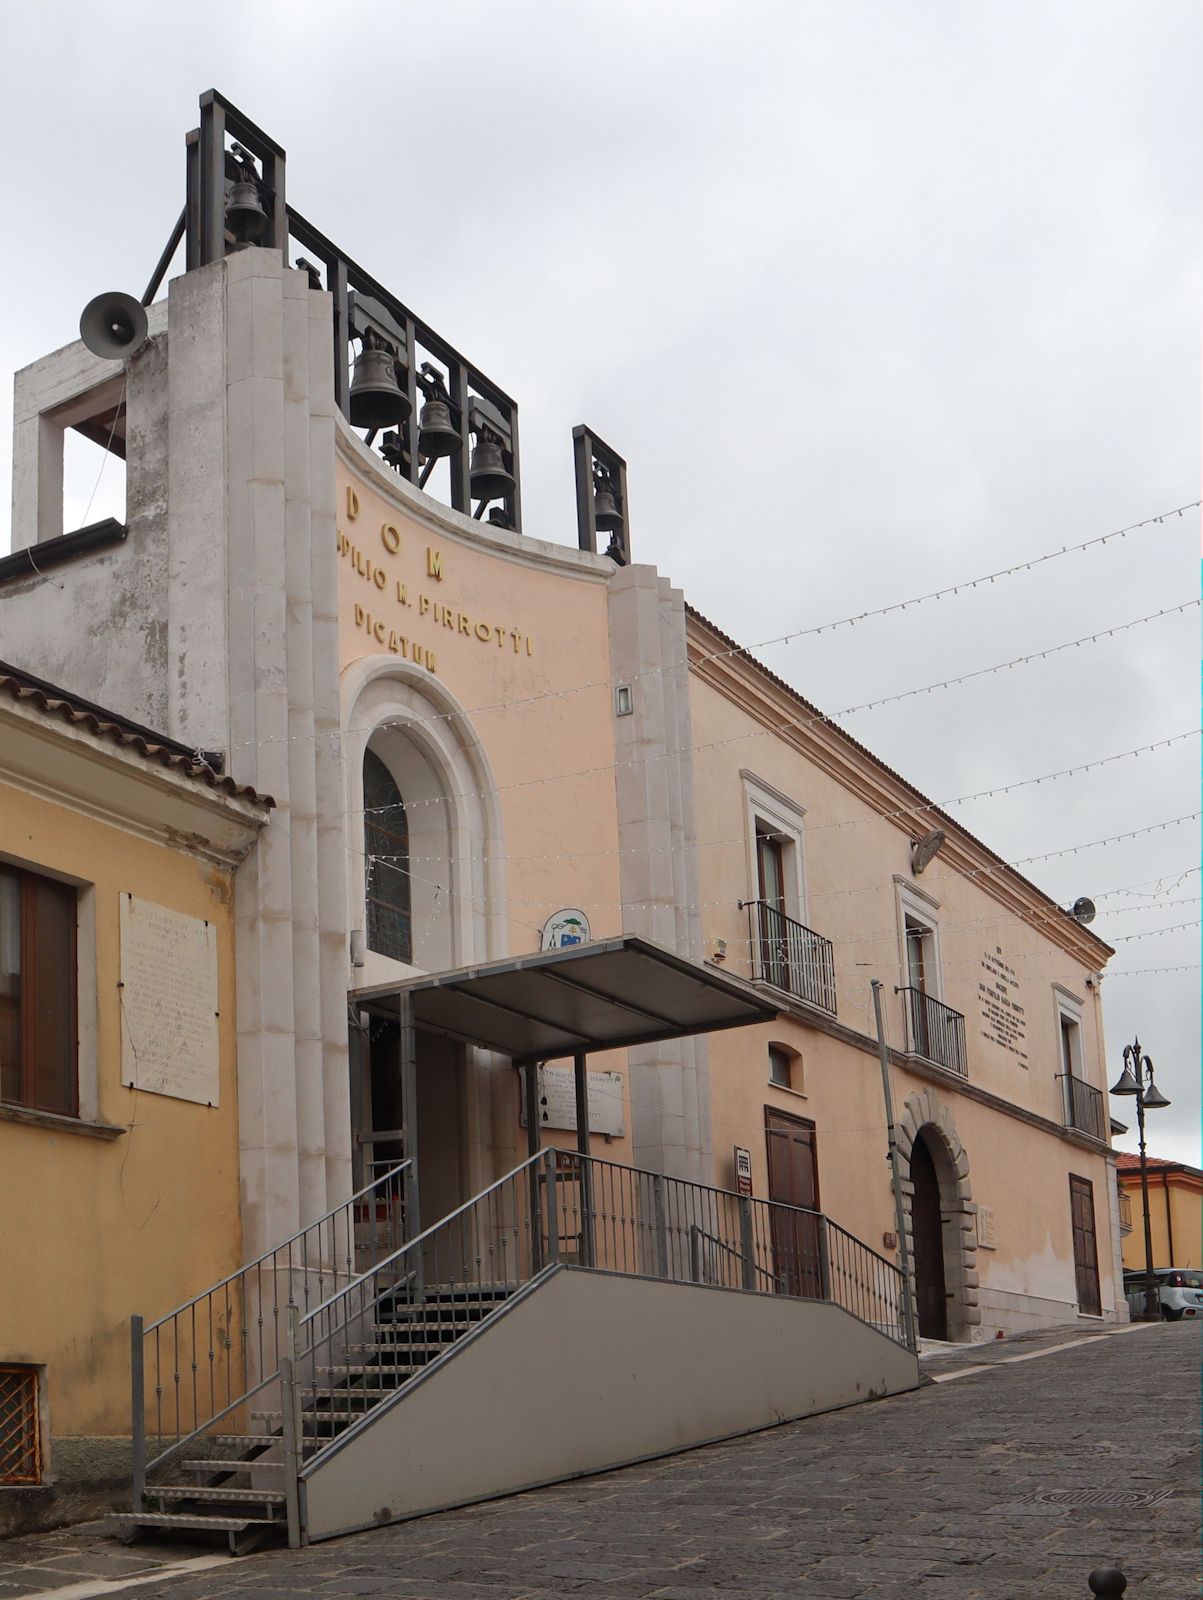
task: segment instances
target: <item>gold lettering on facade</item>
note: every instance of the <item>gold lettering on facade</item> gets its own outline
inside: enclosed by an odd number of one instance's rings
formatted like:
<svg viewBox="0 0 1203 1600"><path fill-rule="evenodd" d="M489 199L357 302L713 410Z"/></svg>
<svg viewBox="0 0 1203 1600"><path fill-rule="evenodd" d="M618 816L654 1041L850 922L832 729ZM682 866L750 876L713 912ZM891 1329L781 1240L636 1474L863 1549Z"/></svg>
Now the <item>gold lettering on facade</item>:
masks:
<svg viewBox="0 0 1203 1600"><path fill-rule="evenodd" d="M354 488L348 485L346 492L346 512L349 520L354 520L358 517L360 509L358 497Z"/></svg>
<svg viewBox="0 0 1203 1600"><path fill-rule="evenodd" d="M520 630L501 624L476 621L468 614L419 591L417 598L419 616L430 616L433 625L485 644L495 643L502 650L508 637L514 653L534 656L533 640ZM409 639L359 603L353 603L352 612L355 629L362 629L377 645L436 672L436 652ZM413 607L406 582L394 578L336 527L336 546L339 557L346 560L351 570L379 594L394 589L397 604ZM380 538L391 555L399 552L401 537L394 524L383 523ZM439 582L443 578L441 551L428 546L428 570ZM358 516L360 508L354 489L347 488L347 516Z"/></svg>

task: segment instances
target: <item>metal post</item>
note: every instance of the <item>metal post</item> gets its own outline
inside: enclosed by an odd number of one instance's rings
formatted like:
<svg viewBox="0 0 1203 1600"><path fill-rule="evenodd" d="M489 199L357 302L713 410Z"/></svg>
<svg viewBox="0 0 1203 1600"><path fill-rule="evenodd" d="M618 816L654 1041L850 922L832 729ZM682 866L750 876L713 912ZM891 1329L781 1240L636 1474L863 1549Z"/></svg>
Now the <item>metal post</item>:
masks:
<svg viewBox="0 0 1203 1600"><path fill-rule="evenodd" d="M559 1221L557 1203L556 1171L557 1153L556 1149L548 1149L544 1155L546 1175L548 1259L553 1264L559 1261Z"/></svg>
<svg viewBox="0 0 1203 1600"><path fill-rule="evenodd" d="M538 1064L533 1059L518 1063L522 1077L527 1126L528 1156L532 1158L538 1155L541 1147L541 1128L539 1119ZM527 1173L532 1276L541 1269L543 1258L541 1195L541 1177L538 1164L532 1160L526 1169Z"/></svg>
<svg viewBox="0 0 1203 1600"><path fill-rule="evenodd" d="M403 1157L416 1160L418 1152L418 1116L416 1082L416 1032L414 1024L413 998L409 991L403 990L399 992L399 1066L401 1089L403 1144ZM421 1230L418 1187L415 1181L411 1192L414 1213L406 1218L406 1231L409 1239L415 1238Z"/></svg>
<svg viewBox="0 0 1203 1600"><path fill-rule="evenodd" d="M755 1277L754 1238L752 1203L749 1196L739 1196L740 1235L741 1239L742 1286L746 1290L754 1290L756 1286Z"/></svg>
<svg viewBox="0 0 1203 1600"><path fill-rule="evenodd" d="M286 1352L280 1363L282 1422L285 1460L284 1482L289 1549L298 1549L301 1544L299 1501L299 1476L302 1454L302 1425L299 1382L299 1309L291 1303L287 1309L286 1338Z"/></svg>
<svg viewBox="0 0 1203 1600"><path fill-rule="evenodd" d="M690 1225L689 1241L690 1251L690 1277L692 1282L700 1284L703 1280L702 1267L701 1232L700 1227L696 1223Z"/></svg>
<svg viewBox="0 0 1203 1600"><path fill-rule="evenodd" d="M146 1481L146 1462L143 1317L132 1314L130 1322L131 1356L131 1404L133 1507L134 1512L143 1512Z"/></svg>
<svg viewBox="0 0 1203 1600"><path fill-rule="evenodd" d="M1143 1216L1143 1225L1145 1252L1145 1319L1150 1320L1160 1320L1160 1304L1153 1267L1153 1259L1145 1132L1145 1113L1142 1069L1139 1055L1136 1062L1137 1090L1136 1099L1139 1141L1139 1155Z"/></svg>
<svg viewBox="0 0 1203 1600"><path fill-rule="evenodd" d="M654 1175L653 1180L653 1198L658 1277L662 1280L669 1280L669 1256L666 1212L665 1181L663 1175Z"/></svg>
<svg viewBox="0 0 1203 1600"><path fill-rule="evenodd" d="M582 1249L583 1265L595 1266L592 1169L590 1159L590 1139L587 1058L582 1052L573 1056L577 1144L582 1221Z"/></svg>
<svg viewBox="0 0 1203 1600"><path fill-rule="evenodd" d="M828 1218L824 1212L820 1216L819 1239L821 1294L825 1301L833 1301L830 1258L830 1243L828 1231Z"/></svg>
<svg viewBox="0 0 1203 1600"><path fill-rule="evenodd" d="M897 1145L889 1067L889 1054L885 1036L881 1000L882 982L874 977L871 982L888 1133L888 1149L894 1194L896 1225L902 1282L903 1314L908 1350L917 1351L918 1343L913 1300L910 1264L901 1187L902 1180Z"/></svg>

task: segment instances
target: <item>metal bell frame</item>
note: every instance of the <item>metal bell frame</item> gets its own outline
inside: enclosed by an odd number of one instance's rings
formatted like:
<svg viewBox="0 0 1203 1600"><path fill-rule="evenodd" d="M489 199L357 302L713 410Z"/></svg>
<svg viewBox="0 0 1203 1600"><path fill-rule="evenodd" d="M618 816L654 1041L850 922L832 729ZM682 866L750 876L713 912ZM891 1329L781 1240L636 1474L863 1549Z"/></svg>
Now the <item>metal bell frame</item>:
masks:
<svg viewBox="0 0 1203 1600"><path fill-rule="evenodd" d="M431 460L446 459L449 464L449 500L454 510L472 517L477 496L471 494L471 431L464 425L474 404L485 403L501 438L511 482L504 493L507 514L515 530L522 530L518 413L517 402L286 201L286 154L283 148L216 89L201 94L199 124L186 137L186 191L184 205L142 300L149 305L160 288L182 239L186 247L186 271L221 260L241 243L231 238L226 215L233 184L252 181L230 149L236 140L257 169L258 198L267 219L257 245L280 251L286 263L301 249L312 289L332 296L335 403L350 419L352 372L348 354L359 335L352 312L354 296L375 300L386 315L386 326L396 326L401 342L399 385L410 409L379 425L398 431L389 464L416 487ZM411 356L419 348L443 369L451 426L459 429L458 444L439 428L445 456L421 458L416 372Z"/></svg>

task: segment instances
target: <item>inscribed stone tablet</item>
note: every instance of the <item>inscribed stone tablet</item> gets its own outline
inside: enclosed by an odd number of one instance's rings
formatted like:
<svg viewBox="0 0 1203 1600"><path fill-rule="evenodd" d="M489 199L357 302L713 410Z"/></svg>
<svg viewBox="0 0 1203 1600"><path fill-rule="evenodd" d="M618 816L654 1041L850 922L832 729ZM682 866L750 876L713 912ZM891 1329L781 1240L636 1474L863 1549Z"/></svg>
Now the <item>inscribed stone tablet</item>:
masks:
<svg viewBox="0 0 1203 1600"><path fill-rule="evenodd" d="M216 928L209 923L122 893L120 897L120 937L123 1085L211 1106L218 1105L219 1073L217 958Z"/></svg>

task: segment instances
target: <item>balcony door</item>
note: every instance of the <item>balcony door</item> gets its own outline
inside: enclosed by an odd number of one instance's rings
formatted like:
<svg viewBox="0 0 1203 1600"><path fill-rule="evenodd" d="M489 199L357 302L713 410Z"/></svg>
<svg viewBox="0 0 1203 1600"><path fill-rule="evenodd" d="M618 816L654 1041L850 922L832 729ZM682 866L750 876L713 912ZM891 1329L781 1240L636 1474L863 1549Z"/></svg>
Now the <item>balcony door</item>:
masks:
<svg viewBox="0 0 1203 1600"><path fill-rule="evenodd" d="M784 989L790 989L788 926L786 919L786 881L785 848L781 839L758 824L756 838L758 893L764 909L760 920L762 976L768 981Z"/></svg>
<svg viewBox="0 0 1203 1600"><path fill-rule="evenodd" d="M786 1294L812 1298L822 1298L822 1281L818 1214L819 1196L814 1122L765 1107L769 1189L769 1199L779 1206L807 1208L803 1211L771 1210L771 1227L775 1277Z"/></svg>

